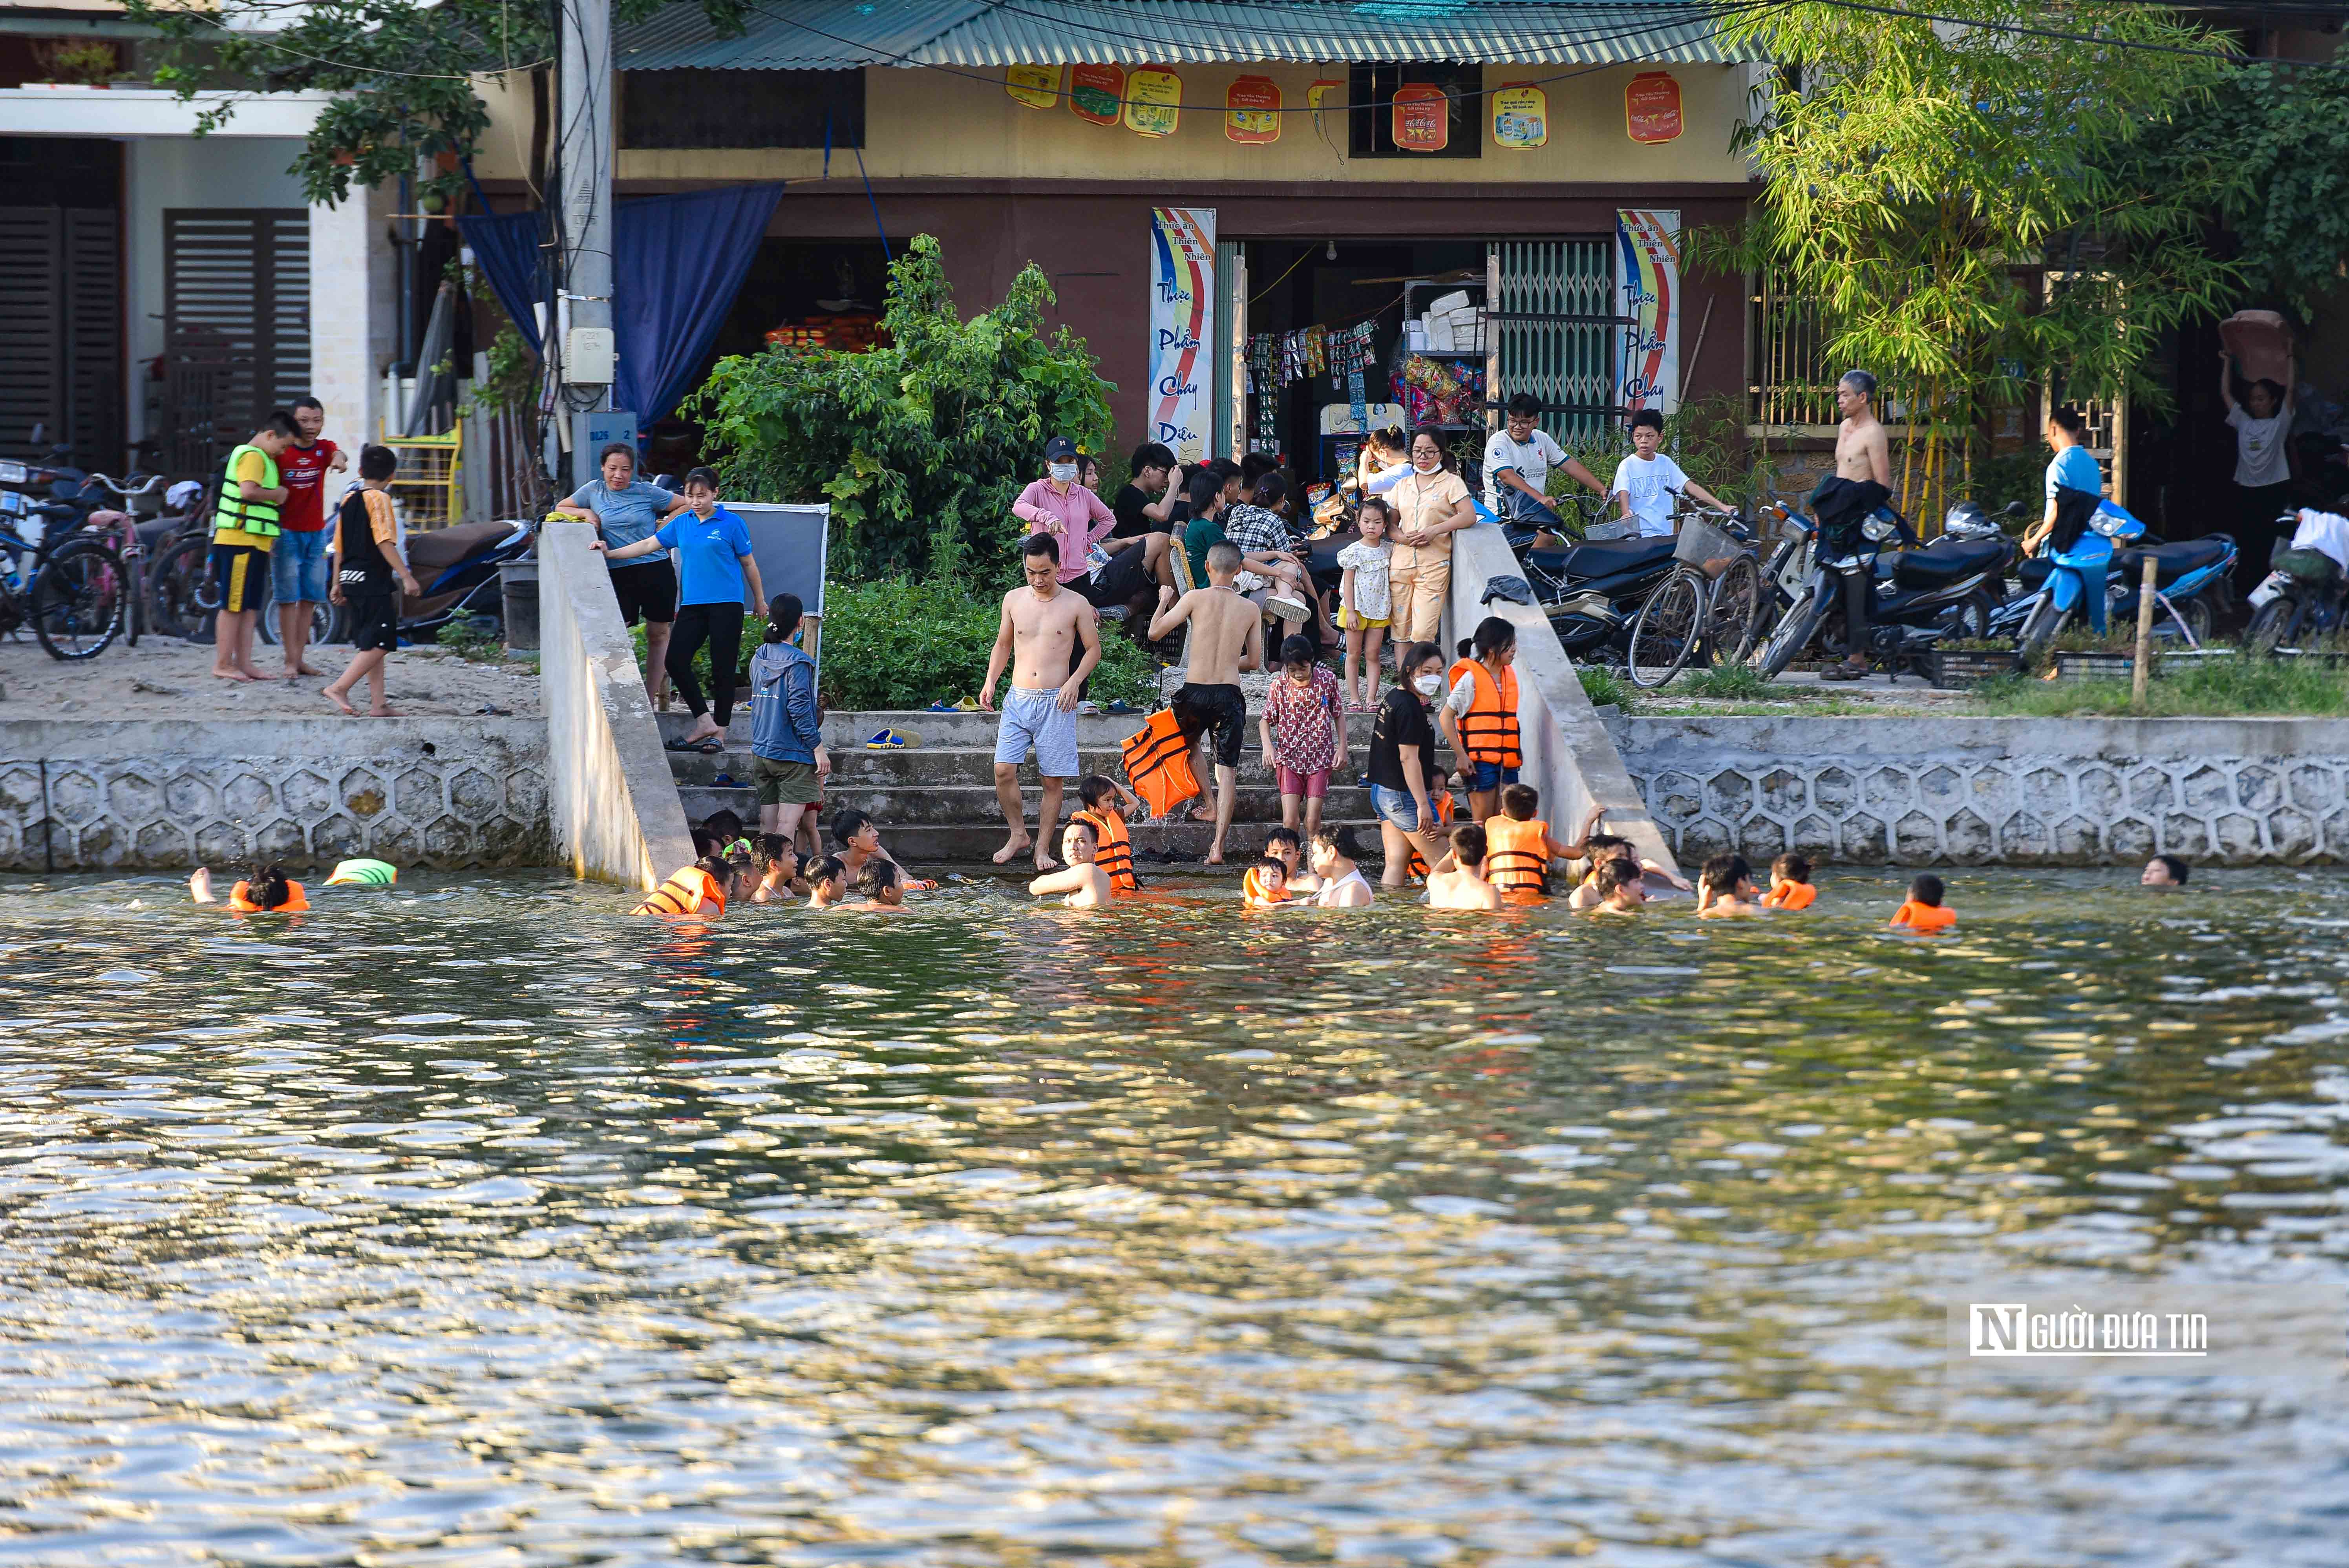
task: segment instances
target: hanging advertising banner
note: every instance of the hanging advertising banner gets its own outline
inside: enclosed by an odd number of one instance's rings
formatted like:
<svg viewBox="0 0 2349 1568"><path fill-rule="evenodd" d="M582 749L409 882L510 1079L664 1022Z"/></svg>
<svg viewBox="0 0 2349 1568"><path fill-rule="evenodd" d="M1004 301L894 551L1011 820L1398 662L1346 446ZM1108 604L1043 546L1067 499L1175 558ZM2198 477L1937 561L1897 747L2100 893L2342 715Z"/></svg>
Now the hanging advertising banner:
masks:
<svg viewBox="0 0 2349 1568"><path fill-rule="evenodd" d="M1092 123L1107 126L1120 124L1126 88L1124 68L1117 65L1080 64L1070 67L1069 100L1072 112Z"/></svg>
<svg viewBox="0 0 2349 1568"><path fill-rule="evenodd" d="M1037 108L1052 108L1059 101L1061 71L1058 66L1013 65L1006 68L1006 90L1009 96L1026 106Z"/></svg>
<svg viewBox="0 0 2349 1568"><path fill-rule="evenodd" d="M1444 88L1431 84L1414 84L1397 88L1392 104L1392 139L1398 150L1418 152L1439 152L1447 147L1450 99Z"/></svg>
<svg viewBox="0 0 2349 1568"><path fill-rule="evenodd" d="M1546 146L1547 139L1547 97L1544 88L1523 82L1506 84L1492 95L1492 135L1495 145L1501 149L1529 150Z"/></svg>
<svg viewBox="0 0 2349 1568"><path fill-rule="evenodd" d="M1636 74L1624 88L1627 131L1630 139L1642 144L1666 143L1677 139L1683 130L1680 84L1669 72L1656 71Z"/></svg>
<svg viewBox="0 0 2349 1568"><path fill-rule="evenodd" d="M1194 463L1207 456L1213 391L1213 367L1216 210L1193 208L1153 208L1150 321L1149 439L1168 447L1183 463Z"/></svg>
<svg viewBox="0 0 2349 1568"><path fill-rule="evenodd" d="M1282 96L1278 84L1267 77L1242 76L1227 88L1226 135L1234 143L1260 145L1275 143L1280 139Z"/></svg>
<svg viewBox="0 0 2349 1568"><path fill-rule="evenodd" d="M1134 71L1127 80L1123 120L1129 129L1150 138L1172 136L1177 129L1181 98L1181 78L1171 71L1150 68Z"/></svg>
<svg viewBox="0 0 2349 1568"><path fill-rule="evenodd" d="M1679 403L1678 364L1680 332L1680 214L1677 211L1618 210L1617 283L1623 315L1635 321L1623 328L1619 402L1631 411L1652 407L1669 417Z"/></svg>

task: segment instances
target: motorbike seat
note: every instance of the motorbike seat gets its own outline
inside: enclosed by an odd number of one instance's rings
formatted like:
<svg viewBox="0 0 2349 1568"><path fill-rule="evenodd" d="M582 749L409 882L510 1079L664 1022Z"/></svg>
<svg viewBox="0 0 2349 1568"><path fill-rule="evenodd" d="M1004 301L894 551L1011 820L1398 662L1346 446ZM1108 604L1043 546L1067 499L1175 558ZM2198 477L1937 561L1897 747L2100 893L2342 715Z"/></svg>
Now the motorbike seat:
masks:
<svg viewBox="0 0 2349 1568"><path fill-rule="evenodd" d="M2150 550L2132 549L2116 552L2112 576L2127 588L2134 590L2141 581L2144 558L2149 553L2157 562L2157 587L2166 587L2193 573L2213 565L2223 560L2234 542L2227 535L2216 534L2195 540L2163 545Z"/></svg>
<svg viewBox="0 0 2349 1568"><path fill-rule="evenodd" d="M1526 552L1526 562L1551 574L1579 579L1595 579L1639 570L1671 557L1675 542L1669 536L1648 539L1605 541L1578 544L1563 550L1540 550Z"/></svg>
<svg viewBox="0 0 2349 1568"><path fill-rule="evenodd" d="M2023 589L2034 592L2044 587L2053 567L2053 562L2044 555L2023 557L2016 566L2016 579Z"/></svg>
<svg viewBox="0 0 2349 1568"><path fill-rule="evenodd" d="M1925 549L1900 552L1895 559L1894 576L1898 587L1906 590L1935 589L1992 570L2002 558L2007 546L1999 539L1942 539Z"/></svg>

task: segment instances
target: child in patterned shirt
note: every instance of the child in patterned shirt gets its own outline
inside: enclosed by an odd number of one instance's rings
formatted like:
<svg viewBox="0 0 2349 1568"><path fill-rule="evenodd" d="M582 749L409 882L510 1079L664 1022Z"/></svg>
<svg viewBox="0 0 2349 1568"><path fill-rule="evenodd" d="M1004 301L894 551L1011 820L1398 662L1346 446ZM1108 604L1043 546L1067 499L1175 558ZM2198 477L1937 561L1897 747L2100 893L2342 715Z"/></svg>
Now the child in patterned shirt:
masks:
<svg viewBox="0 0 2349 1568"><path fill-rule="evenodd" d="M1358 521L1360 539L1340 551L1336 560L1343 572L1339 623L1346 636L1345 692L1348 711L1373 711L1377 705L1380 655L1392 613L1390 573L1392 548L1387 538L1393 519L1386 501L1372 497L1361 502ZM1358 694L1358 670L1367 671L1368 696Z"/></svg>
<svg viewBox="0 0 2349 1568"><path fill-rule="evenodd" d="M1285 827L1297 829L1301 807L1305 839L1317 830L1332 769L1344 764L1346 716L1334 673L1318 663L1312 639L1292 634L1280 645L1284 673L1270 683L1260 715L1260 737L1265 756L1277 769Z"/></svg>

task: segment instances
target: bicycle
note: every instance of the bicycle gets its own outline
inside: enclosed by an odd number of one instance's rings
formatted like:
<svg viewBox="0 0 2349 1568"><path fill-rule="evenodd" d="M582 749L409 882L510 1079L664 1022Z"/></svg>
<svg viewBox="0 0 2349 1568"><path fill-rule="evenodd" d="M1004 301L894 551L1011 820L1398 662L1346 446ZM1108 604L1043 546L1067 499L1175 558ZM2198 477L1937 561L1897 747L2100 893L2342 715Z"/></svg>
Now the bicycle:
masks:
<svg viewBox="0 0 2349 1568"><path fill-rule="evenodd" d="M1696 507L1675 490L1680 524L1672 552L1679 564L1647 597L1634 621L1630 639L1629 675L1634 685L1650 689L1668 684L1702 648L1708 664L1735 664L1743 659L1761 605L1761 574L1751 547L1754 537L1749 521L1734 511Z"/></svg>
<svg viewBox="0 0 2349 1568"><path fill-rule="evenodd" d="M111 547L96 536L76 531L55 542L26 538L12 526L0 526L0 634L29 623L40 645L57 660L75 663L95 657L109 646L121 629L125 613L123 563ZM29 573L20 580L19 568L29 556ZM10 516L23 515L14 508L1 507Z"/></svg>

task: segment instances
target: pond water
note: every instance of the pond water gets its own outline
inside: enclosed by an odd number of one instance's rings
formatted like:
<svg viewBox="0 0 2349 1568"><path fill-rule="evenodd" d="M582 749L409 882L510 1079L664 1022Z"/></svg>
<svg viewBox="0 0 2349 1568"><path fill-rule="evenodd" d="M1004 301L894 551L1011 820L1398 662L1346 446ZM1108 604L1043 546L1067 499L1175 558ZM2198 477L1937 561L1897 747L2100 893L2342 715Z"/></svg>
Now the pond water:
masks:
<svg viewBox="0 0 2349 1568"><path fill-rule="evenodd" d="M1885 935L1894 874L1828 875L1819 912L1764 923L1372 911L1243 915L1230 883L1087 916L964 885L898 920L751 909L709 931L630 920L617 893L537 877L414 879L389 893L332 889L301 919L235 920L158 878L0 885L0 1563L597 1563L1376 1565L2341 1564L2349 1553L2349 1421L2338 1380L2124 1378L2002 1385L1950 1373L1938 1301L1955 1281L2029 1266L2240 1283L2349 1277L2349 875L2243 872L2156 898L2118 872L1954 873L1955 941Z"/></svg>

